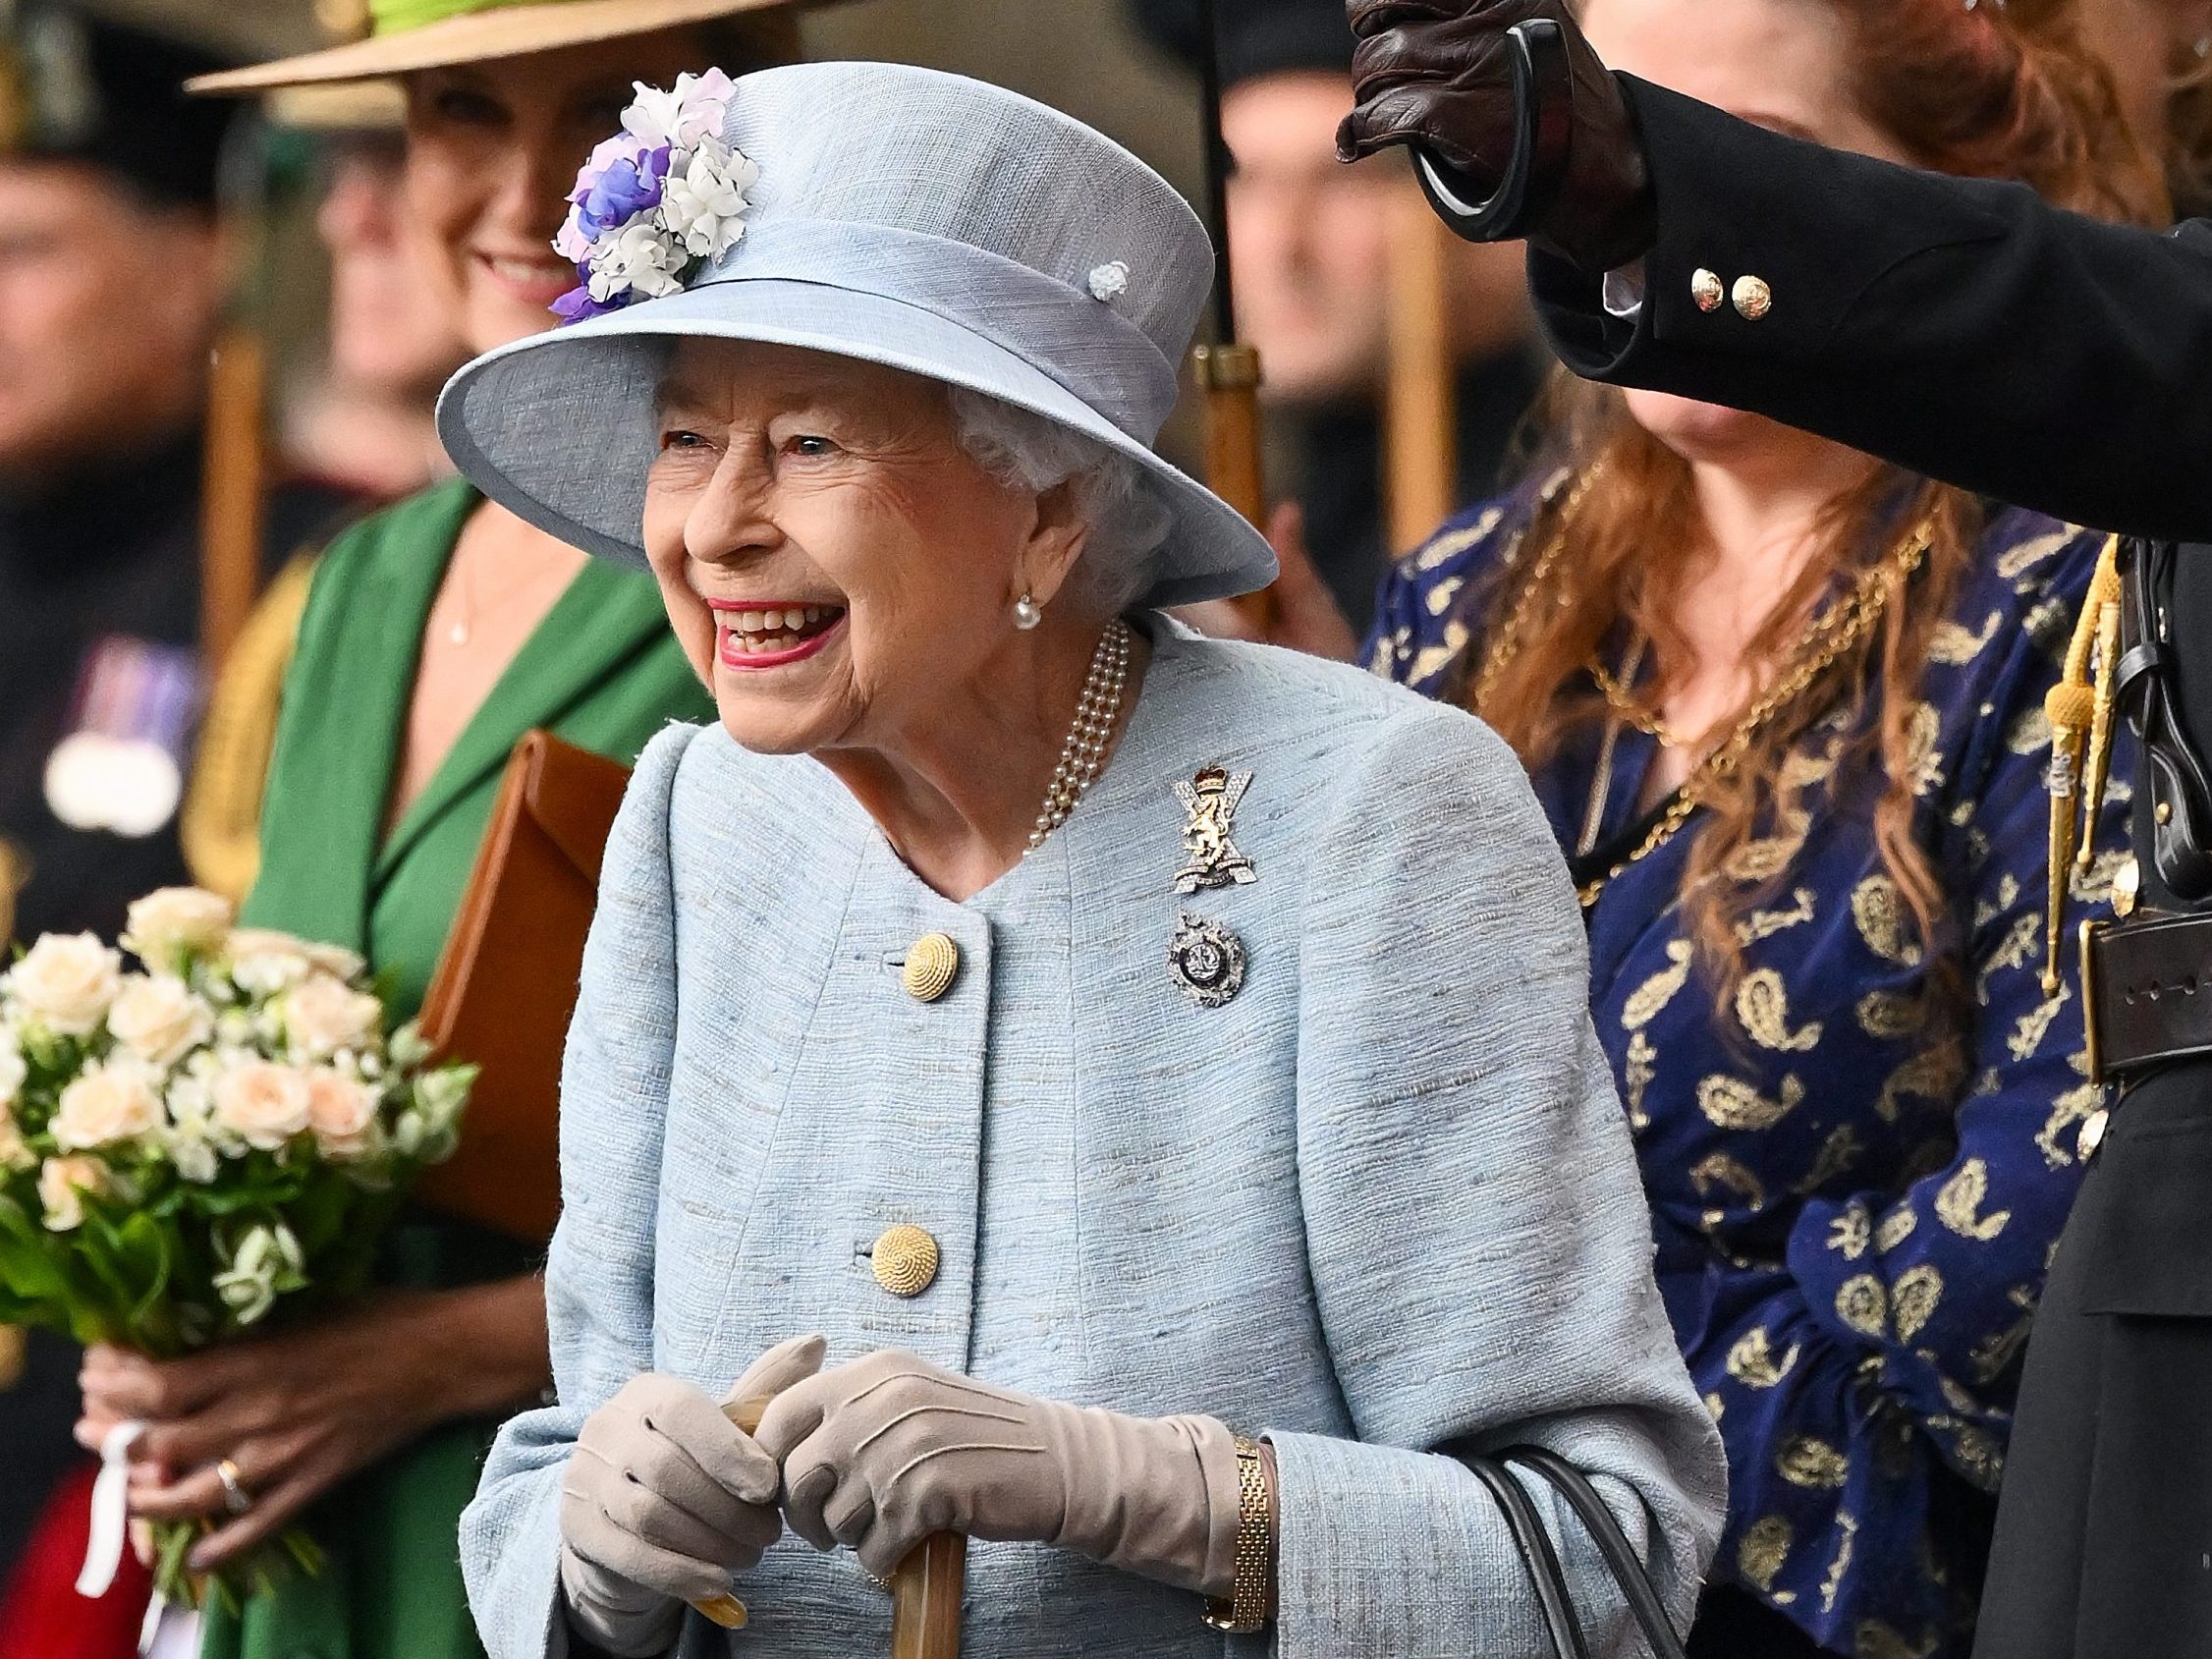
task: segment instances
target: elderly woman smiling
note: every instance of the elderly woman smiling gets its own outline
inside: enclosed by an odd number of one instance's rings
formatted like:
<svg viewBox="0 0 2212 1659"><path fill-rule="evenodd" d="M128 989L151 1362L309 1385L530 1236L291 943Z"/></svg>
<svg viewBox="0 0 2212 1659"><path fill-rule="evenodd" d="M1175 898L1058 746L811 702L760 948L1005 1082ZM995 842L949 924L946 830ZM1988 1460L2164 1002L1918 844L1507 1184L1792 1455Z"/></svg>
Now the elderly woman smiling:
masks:
<svg viewBox="0 0 2212 1659"><path fill-rule="evenodd" d="M547 1274L559 1401L505 1427L463 1533L473 1606L494 1654L707 1652L720 1638L683 1605L737 1587L753 1615L741 1650L768 1656L879 1650L890 1619L879 1578L933 1529L971 1534L965 1634L971 1654L1220 1654L1225 1631L1267 1625L1283 1654L1546 1652L1533 1595L1504 1519L1461 1455L1533 1440L1590 1473L1679 1618L1687 1616L1721 1512L1717 1441L1669 1337L1627 1132L1585 1012L1581 931L1558 857L1511 755L1473 720L1335 665L1182 633L1155 607L1248 589L1271 574L1268 549L1228 508L1148 452L1207 284L1203 231L1167 185L1099 135L1011 93L916 69L826 64L739 80L709 158L747 193L743 221L678 246L644 218L594 227L586 321L478 360L447 392L440 422L460 465L497 500L605 558L649 564L721 721L668 732L643 756L612 842L567 1062L563 1216ZM1597 1635L1619 1637L1621 1600L1588 1536L1533 1489ZM730 1425L717 1401L774 1395L753 1436Z"/></svg>

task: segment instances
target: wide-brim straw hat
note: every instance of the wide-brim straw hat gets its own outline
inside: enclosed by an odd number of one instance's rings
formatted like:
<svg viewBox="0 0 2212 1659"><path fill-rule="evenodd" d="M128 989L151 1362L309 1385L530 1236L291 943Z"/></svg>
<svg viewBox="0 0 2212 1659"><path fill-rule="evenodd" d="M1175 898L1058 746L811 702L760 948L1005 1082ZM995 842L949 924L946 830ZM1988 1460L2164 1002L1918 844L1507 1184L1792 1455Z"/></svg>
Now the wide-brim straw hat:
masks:
<svg viewBox="0 0 2212 1659"><path fill-rule="evenodd" d="M1171 185L1114 141L1056 110L993 85L939 72L880 63L818 63L771 69L737 79L720 137L758 168L743 239L678 292L511 344L465 365L440 397L437 429L460 470L510 511L595 555L642 567L641 506L658 440L656 394L676 342L692 338L775 343L879 364L994 397L1067 427L1135 464L1142 485L1166 510L1173 527L1135 578L1144 605L1180 604L1252 591L1275 578L1273 549L1239 513L1149 448L1178 395L1180 365L1211 285L1213 252L1202 225Z"/></svg>
<svg viewBox="0 0 2212 1659"><path fill-rule="evenodd" d="M370 0L371 34L367 38L253 66L199 77L187 83L193 93L244 94L283 87L382 79L432 69L521 56L759 13L781 14L764 22L787 28L794 0L543 0L529 5L488 0Z"/></svg>

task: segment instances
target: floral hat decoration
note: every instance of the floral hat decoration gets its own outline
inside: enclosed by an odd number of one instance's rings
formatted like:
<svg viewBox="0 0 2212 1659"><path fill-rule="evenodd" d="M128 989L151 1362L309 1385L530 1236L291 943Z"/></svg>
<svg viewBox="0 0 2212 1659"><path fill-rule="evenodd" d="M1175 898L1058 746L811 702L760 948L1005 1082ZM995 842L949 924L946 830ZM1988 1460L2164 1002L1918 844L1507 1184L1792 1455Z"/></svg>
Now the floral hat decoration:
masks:
<svg viewBox="0 0 2212 1659"><path fill-rule="evenodd" d="M568 198L573 206L553 246L579 267L580 286L557 301L552 309L568 323L683 291L701 268L725 255L743 238L751 204L747 194L758 180L759 168L720 137L736 86L721 69L682 74L668 90L634 83L637 96L623 113L623 130L594 148Z"/></svg>
<svg viewBox="0 0 2212 1659"><path fill-rule="evenodd" d="M595 555L642 568L641 510L658 437L658 390L673 349L687 337L758 342L876 363L1023 408L1127 459L1171 525L1166 542L1126 556L1141 563L1140 603L1167 606L1252 590L1276 575L1273 550L1234 509L1160 457L1151 446L1179 395L1181 364L1211 288L1214 255L1203 226L1173 186L1113 140L1049 106L975 80L906 65L849 62L789 65L732 78L716 70L682 76L666 90L639 85L617 135L595 148L579 177L555 248L578 267L579 285L554 305L565 325L499 348L461 369L440 397L438 430L461 472L520 517Z"/></svg>

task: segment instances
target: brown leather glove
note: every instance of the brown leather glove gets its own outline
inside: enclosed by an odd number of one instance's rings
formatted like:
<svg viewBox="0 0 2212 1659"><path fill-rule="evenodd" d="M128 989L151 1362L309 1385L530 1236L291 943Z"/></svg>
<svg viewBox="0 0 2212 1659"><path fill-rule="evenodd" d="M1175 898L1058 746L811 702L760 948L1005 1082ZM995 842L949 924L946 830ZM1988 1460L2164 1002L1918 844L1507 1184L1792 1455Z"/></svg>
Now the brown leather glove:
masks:
<svg viewBox="0 0 2212 1659"><path fill-rule="evenodd" d="M1349 18L1357 41L1354 62L1355 108L1340 125L1339 158L1354 161L1393 144L1416 145L1453 173L1452 189L1471 201L1486 199L1497 189L1511 154L1518 117L1506 35L1515 25L1533 19L1552 19L1563 30L1572 73L1569 150L1562 186L1536 221L1533 241L1593 273L1626 265L1649 250L1657 233L1643 143L1620 85L1585 41L1562 0L1348 0Z"/></svg>
<svg viewBox="0 0 2212 1659"><path fill-rule="evenodd" d="M767 1409L755 1439L783 1467L783 1513L793 1531L823 1551L848 1544L870 1573L884 1579L926 1534L946 1529L987 1539L1043 1543L1072 1550L1131 1573L1219 1597L1231 1591L1239 1512L1235 1439L1217 1419L1200 1416L1144 1418L1034 1399L946 1371L910 1353L881 1351L792 1385Z"/></svg>

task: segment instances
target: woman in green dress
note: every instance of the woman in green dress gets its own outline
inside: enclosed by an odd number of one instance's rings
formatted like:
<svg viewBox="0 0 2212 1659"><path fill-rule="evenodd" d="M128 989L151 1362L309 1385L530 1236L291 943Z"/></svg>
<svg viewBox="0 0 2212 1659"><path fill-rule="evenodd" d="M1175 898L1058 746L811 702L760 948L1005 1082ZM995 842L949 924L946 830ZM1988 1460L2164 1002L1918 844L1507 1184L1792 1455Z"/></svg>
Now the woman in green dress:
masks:
<svg viewBox="0 0 2212 1659"><path fill-rule="evenodd" d="M510 749L533 726L626 762L669 720L708 718L712 706L670 635L651 580L585 558L452 480L368 519L332 545L317 570L286 679L262 819L261 864L245 918L360 951L395 989L394 1017L414 1014L459 905ZM538 1248L422 1212L395 1232L386 1291L326 1322L171 1364L96 1348L84 1362L86 1443L125 1417L148 1422L131 1473L132 1511L142 1518L208 1517L194 1566L218 1567L301 1520L330 1554L325 1571L249 1600L241 1618L210 1610L195 1639L206 1659L477 1659L458 1563L457 1524L496 1420L534 1401L550 1381ZM548 306L577 277L550 249L578 167L634 95L631 87L714 62L754 67L794 53L791 16L761 0L588 0L464 9L453 0L392 0L368 41L219 78L205 89L226 91L396 74L408 93L408 199L423 249L476 352L549 326ZM162 1651L193 1650L173 1612L162 1630Z"/></svg>

